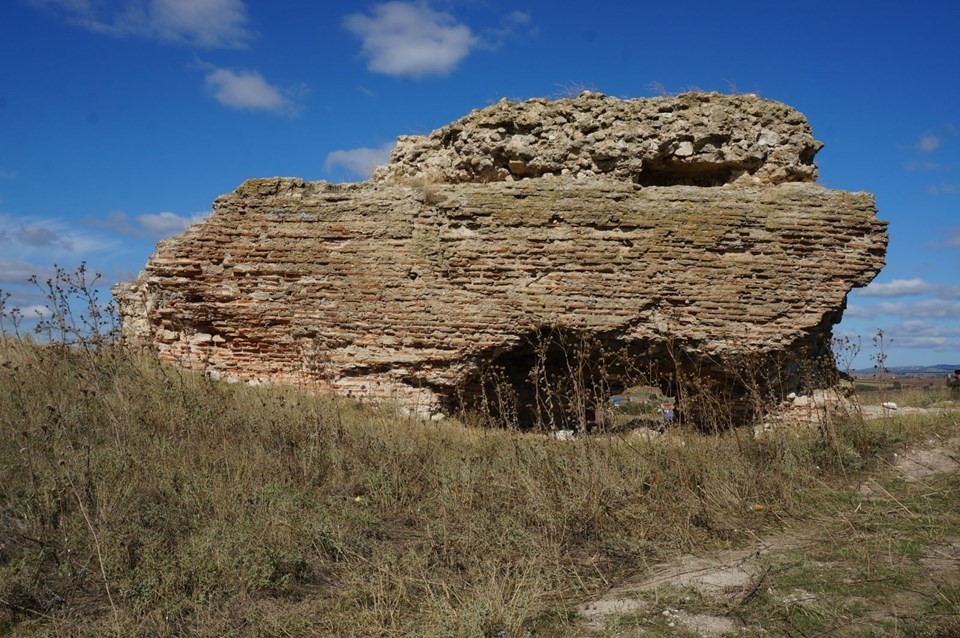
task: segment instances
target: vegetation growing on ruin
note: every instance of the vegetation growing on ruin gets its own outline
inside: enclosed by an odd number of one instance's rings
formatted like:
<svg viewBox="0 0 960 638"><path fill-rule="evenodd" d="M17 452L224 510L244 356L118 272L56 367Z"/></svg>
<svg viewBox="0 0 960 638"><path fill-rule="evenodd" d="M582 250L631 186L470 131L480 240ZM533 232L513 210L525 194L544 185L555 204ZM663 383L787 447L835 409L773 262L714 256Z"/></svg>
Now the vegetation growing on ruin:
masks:
<svg viewBox="0 0 960 638"><path fill-rule="evenodd" d="M386 409L308 395L297 388L258 388L228 384L168 366L111 342L108 330L94 341L40 343L6 332L0 350L0 635L527 636L585 635L578 605L674 556L742 546L766 534L802 527L840 539L868 539L855 546L829 542L812 557L796 553L772 558L766 584L789 582L823 596L853 578L862 600L912 588L923 592L903 632L874 635L946 635L960 606L960 587L933 591L923 588L922 560L960 528L957 477L915 485L881 479L879 485L896 499L867 503L869 519L852 518L860 479L884 471L895 452L917 441L956 435L956 415L828 422L813 428L755 436L746 428L710 435L676 430L667 437L599 436L566 441L507 429L470 428L455 420L429 423ZM859 612L824 597L814 610L780 605L758 585L758 592L734 606L747 627L774 626L784 635L808 635L845 623ZM635 627L635 635L672 635L664 621L633 616L613 620L611 626ZM817 571L829 554L850 572ZM883 563L885 552L896 554L899 562Z"/></svg>

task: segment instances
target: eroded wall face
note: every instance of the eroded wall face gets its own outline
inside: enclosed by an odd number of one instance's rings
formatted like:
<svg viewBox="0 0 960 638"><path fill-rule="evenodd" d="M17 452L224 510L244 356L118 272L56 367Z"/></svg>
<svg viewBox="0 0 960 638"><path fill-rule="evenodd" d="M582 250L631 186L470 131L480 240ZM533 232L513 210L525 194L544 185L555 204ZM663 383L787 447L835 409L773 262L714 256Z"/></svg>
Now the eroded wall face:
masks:
<svg viewBox="0 0 960 638"><path fill-rule="evenodd" d="M568 176L511 182L407 185L380 183L339 186L288 179L252 180L217 201L209 220L160 245L140 279L116 290L128 335L147 342L167 360L232 378L303 384L358 398L400 401L417 410L448 409L476 389L478 374L524 350L544 328L603 340L605 349L657 353L647 365L662 371L678 360L691 371L708 363L761 355L768 362L796 362L826 340L851 287L866 285L882 266L886 237L869 195L828 190L811 184L711 188L686 186L648 187L606 179ZM506 371L518 380L534 370L528 359L518 356ZM721 369L709 373L729 385Z"/></svg>
<svg viewBox="0 0 960 638"><path fill-rule="evenodd" d="M428 412L486 400L502 381L516 405L496 408L557 426L637 377L675 393L699 394L729 415L741 411L744 395L759 383L763 393L785 392L832 365L827 344L851 288L866 285L882 267L887 238L870 195L827 190L815 184L817 143L803 114L785 105L751 95L688 94L670 98L624 100L586 92L578 98L497 103L424 136L401 137L389 163L364 184L340 185L278 178L249 181L216 201L212 216L180 236L163 241L138 280L115 287L127 336L148 345L169 361L233 379L301 384L359 398L399 401L413 410ZM575 374L569 352L578 351ZM542 392L554 392L548 406Z"/></svg>

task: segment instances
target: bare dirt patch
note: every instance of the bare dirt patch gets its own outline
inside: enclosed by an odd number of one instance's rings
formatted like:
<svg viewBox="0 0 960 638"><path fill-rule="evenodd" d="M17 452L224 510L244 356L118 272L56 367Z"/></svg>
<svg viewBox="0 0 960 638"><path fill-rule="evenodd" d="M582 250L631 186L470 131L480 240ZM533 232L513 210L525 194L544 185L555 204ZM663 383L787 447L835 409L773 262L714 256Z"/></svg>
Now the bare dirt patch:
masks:
<svg viewBox="0 0 960 638"><path fill-rule="evenodd" d="M860 405L859 409L862 413L863 417L868 419L885 418L891 418L899 416L915 415L936 416L941 416L953 409L953 406L932 406L927 408L910 406L901 406L894 403L884 403L877 405Z"/></svg>
<svg viewBox="0 0 960 638"><path fill-rule="evenodd" d="M634 614L647 613L670 626L680 625L702 636L718 636L739 630L736 621L728 616L689 612L668 607L661 611L656 604L656 592L662 588L688 590L698 597L703 597L723 607L731 607L746 598L752 597L763 583L766 573L759 563L766 554L796 549L803 541L796 537L776 536L759 542L747 549L722 551L706 556L684 555L674 560L653 566L645 576L638 580L615 587L598 599L582 605L578 611L592 630L602 630L606 624L624 613Z"/></svg>
<svg viewBox="0 0 960 638"><path fill-rule="evenodd" d="M653 606L651 602L639 598L623 597L605 597L586 604L580 608L579 613L586 622L588 628L598 631L604 629L606 621L609 618L635 614L649 611Z"/></svg>
<svg viewBox="0 0 960 638"><path fill-rule="evenodd" d="M895 467L907 480L916 481L941 473L955 472L960 470L960 438L953 438L944 442L930 441L931 447L911 450L902 455L898 456Z"/></svg>
<svg viewBox="0 0 960 638"><path fill-rule="evenodd" d="M673 616L677 619L679 624L692 631L699 636L720 636L738 631L738 624L731 618L698 613L694 614L683 612L679 612Z"/></svg>
<svg viewBox="0 0 960 638"><path fill-rule="evenodd" d="M960 584L960 536L947 539L945 543L929 547L920 561L923 566L930 571L931 577L940 579L945 584Z"/></svg>
<svg viewBox="0 0 960 638"><path fill-rule="evenodd" d="M638 631L627 635L668 635L684 632L705 636L742 635L769 632L765 614L776 613L780 624L799 629L808 621L815 633L824 627L838 635L853 635L868 627L900 626L919 617L932 622L960 611L950 592L960 587L960 538L953 534L914 550L914 526L919 518L900 501L927 484L940 486L935 491L953 491L943 480L960 470L960 437L929 440L926 445L901 452L890 466L864 480L848 515L838 508L833 522L840 527L826 534L812 522L799 529L765 538L744 549L720 551L704 555L687 555L650 567L641 575L607 591L604 595L580 607L579 613L591 632L607 632L628 626ZM842 544L846 538L887 548L871 557L879 563L863 566L860 558L842 548L824 548L824 537ZM873 528L870 522L855 530L849 526L865 514L869 506L881 520L903 515L906 527ZM895 488L898 479L906 479L903 495ZM881 512L888 505L892 506L888 515ZM897 546L902 555L891 554Z"/></svg>
<svg viewBox="0 0 960 638"><path fill-rule="evenodd" d="M759 554L762 550L758 548L754 550L721 552L715 556L703 557L689 555L683 556L676 561L656 568L651 576L642 583L641 590L649 590L667 584L679 587L689 587L709 591L720 591L730 588L745 587L756 574L756 568L747 561Z"/></svg>

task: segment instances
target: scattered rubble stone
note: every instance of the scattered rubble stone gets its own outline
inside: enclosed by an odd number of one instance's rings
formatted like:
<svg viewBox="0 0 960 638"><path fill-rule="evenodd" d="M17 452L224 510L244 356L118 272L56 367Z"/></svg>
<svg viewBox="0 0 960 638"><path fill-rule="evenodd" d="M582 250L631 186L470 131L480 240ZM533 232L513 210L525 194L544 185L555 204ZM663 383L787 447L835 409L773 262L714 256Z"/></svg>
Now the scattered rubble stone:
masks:
<svg viewBox="0 0 960 638"><path fill-rule="evenodd" d="M577 98L556 100L534 99L518 104L506 100L477 111L426 136L401 136L388 164L375 172L374 181L493 182L562 175L581 177L605 175L643 185L679 185L716 186L728 183L751 185L817 181L817 170L812 158L823 145L814 139L805 116L785 105L750 94L722 96L714 93L689 93L674 97L625 100L586 91Z"/></svg>

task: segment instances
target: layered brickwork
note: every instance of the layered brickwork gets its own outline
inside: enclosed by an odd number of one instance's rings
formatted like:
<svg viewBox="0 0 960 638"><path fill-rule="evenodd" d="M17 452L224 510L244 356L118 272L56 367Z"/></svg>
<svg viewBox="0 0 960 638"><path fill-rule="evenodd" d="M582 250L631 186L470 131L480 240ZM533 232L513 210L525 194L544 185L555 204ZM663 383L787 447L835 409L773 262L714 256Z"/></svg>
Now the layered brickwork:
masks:
<svg viewBox="0 0 960 638"><path fill-rule="evenodd" d="M515 182L410 185L382 184L336 185L292 179L251 180L216 202L212 216L180 236L161 243L139 280L116 288L128 335L150 343L167 360L237 379L307 383L356 397L399 400L419 410L447 407L478 369L498 355L518 347L542 326L559 327L624 343L674 341L688 353L711 356L739 353L778 353L803 348L837 320L849 288L867 284L881 266L886 239L869 194L832 191L808 183L745 188L645 187L607 179L558 177Z"/></svg>
<svg viewBox="0 0 960 638"><path fill-rule="evenodd" d="M541 410L528 387L534 376L553 387L563 386L567 353L561 339L593 340L581 356L598 360L617 350L627 358L602 372L604 385L627 365L648 364L654 382L681 392L679 377L707 378L731 402L745 386L743 370L758 374L785 393L797 385L800 364L822 355L851 288L866 285L882 267L887 238L870 195L828 190L816 185L813 156L819 148L803 115L783 104L750 96L703 94L627 101L587 93L576 99L495 104L424 137L402 137L392 159L369 183L338 185L284 178L250 180L216 201L210 218L160 245L138 280L114 287L127 337L148 345L167 360L237 380L298 383L364 399L396 400L417 411L443 411L462 398L487 392L480 372L498 366L523 408ZM538 352L534 343L546 335L550 346Z"/></svg>

